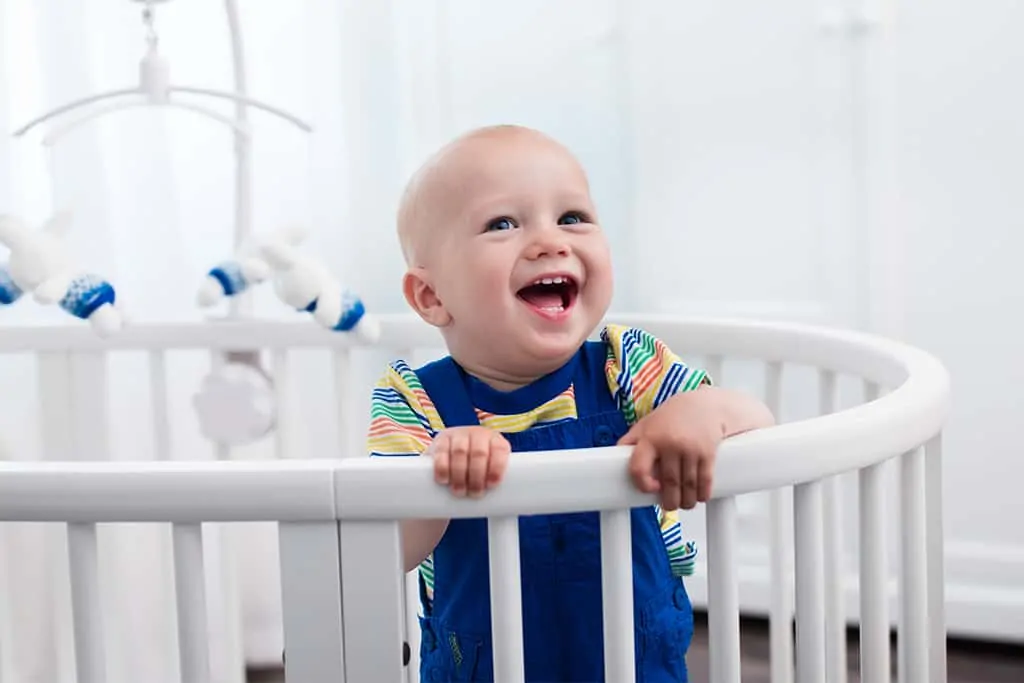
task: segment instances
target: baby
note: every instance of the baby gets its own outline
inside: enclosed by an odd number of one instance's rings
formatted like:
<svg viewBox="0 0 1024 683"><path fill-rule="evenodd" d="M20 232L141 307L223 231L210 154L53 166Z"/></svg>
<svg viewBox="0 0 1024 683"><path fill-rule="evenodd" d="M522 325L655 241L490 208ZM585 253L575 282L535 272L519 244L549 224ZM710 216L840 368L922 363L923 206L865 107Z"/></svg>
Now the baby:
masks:
<svg viewBox="0 0 1024 683"><path fill-rule="evenodd" d="M610 249L599 223L583 168L563 146L539 132L514 125L473 130L442 148L414 175L401 202L397 226L408 269L403 281L404 297L420 317L441 330L450 356L415 370L401 360L392 363L373 392L368 448L372 456L431 456L436 481L457 496L478 497L501 482L512 452L633 445L628 472L640 491L658 494L660 504L631 511L637 681L652 683L687 681L685 655L693 630L692 607L680 577L691 573L696 548L683 540L676 509L689 509L710 497L715 450L725 437L774 423L768 409L751 398L714 387L705 372L688 366L659 340L640 329L608 324L598 341L587 341L607 313L613 289ZM525 516L520 519L521 567L526 681L604 681L599 516L591 513ZM486 519L409 520L402 525L402 551L407 572L418 566L422 606L421 675L422 681L493 681Z"/></svg>

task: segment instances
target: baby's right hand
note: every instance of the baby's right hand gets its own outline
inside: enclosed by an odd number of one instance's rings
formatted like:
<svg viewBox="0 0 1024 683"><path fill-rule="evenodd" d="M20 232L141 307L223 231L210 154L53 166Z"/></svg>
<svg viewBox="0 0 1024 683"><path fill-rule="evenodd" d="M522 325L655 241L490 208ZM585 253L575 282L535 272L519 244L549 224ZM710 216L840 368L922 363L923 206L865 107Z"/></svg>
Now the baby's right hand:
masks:
<svg viewBox="0 0 1024 683"><path fill-rule="evenodd" d="M426 454L433 457L435 480L438 484L449 486L454 495L461 497L467 494L474 499L482 496L485 490L492 488L500 482L506 470L511 449L509 443L499 432L480 426L447 428L436 436Z"/></svg>

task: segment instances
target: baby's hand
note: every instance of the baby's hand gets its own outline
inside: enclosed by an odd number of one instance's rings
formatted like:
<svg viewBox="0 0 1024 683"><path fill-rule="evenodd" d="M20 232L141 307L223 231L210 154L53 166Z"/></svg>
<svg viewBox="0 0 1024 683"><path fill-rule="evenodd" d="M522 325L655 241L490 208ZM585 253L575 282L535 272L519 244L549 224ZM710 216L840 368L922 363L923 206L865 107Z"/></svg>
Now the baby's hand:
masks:
<svg viewBox="0 0 1024 683"><path fill-rule="evenodd" d="M630 474L637 488L646 493L660 492L660 504L664 510L691 509L699 502L706 502L711 496L713 468L717 449L724 437L723 424L720 413L700 390L676 395L634 425L630 431L619 441L619 445L635 445L629 464Z"/></svg>
<svg viewBox="0 0 1024 683"><path fill-rule="evenodd" d="M449 486L454 495L461 497L467 494L474 499L482 496L485 490L492 488L500 482L506 470L511 449L509 443L499 432L480 426L447 428L436 436L426 454L433 457L435 481L439 484Z"/></svg>

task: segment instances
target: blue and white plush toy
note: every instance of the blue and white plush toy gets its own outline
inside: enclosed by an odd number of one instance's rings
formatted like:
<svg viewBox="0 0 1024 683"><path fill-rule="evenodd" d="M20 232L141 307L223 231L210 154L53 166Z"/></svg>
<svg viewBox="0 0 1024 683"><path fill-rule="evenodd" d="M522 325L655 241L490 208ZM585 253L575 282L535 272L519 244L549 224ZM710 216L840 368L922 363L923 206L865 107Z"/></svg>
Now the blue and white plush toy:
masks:
<svg viewBox="0 0 1024 683"><path fill-rule="evenodd" d="M271 274L271 268L254 253L255 247L247 247L239 252L236 258L222 262L211 269L204 278L197 294L197 303L204 308L218 304L226 298L237 296L266 280Z"/></svg>
<svg viewBox="0 0 1024 683"><path fill-rule="evenodd" d="M0 266L0 305L11 305L29 292L37 302L46 305L57 305L66 312L89 323L99 335L107 336L119 330L123 324L123 316L116 306L116 293L112 285L100 276L78 270L68 252L64 238L70 225L70 212L60 212L39 229L32 230L16 217L0 215L0 242L11 250L9 262Z"/></svg>
<svg viewBox="0 0 1024 683"><path fill-rule="evenodd" d="M321 262L299 251L297 247L306 238L302 228L292 227L277 233L274 237L262 239L243 248L234 260L222 264L208 272L200 289L198 298L200 305L207 306L214 304L226 297L236 295L267 279L272 279L275 293L282 302L298 311L308 312L322 326L333 331L350 332L368 341L376 341L380 334L379 322L366 312L363 302L355 293L345 289Z"/></svg>

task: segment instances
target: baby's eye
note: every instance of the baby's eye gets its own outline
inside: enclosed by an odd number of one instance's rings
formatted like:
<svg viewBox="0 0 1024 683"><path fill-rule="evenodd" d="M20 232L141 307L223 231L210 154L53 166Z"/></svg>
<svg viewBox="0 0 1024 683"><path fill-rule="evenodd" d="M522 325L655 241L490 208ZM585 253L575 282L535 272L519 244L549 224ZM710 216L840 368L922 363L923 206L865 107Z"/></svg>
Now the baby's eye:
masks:
<svg viewBox="0 0 1024 683"><path fill-rule="evenodd" d="M516 225L513 219L506 217L500 217L491 220L487 223L486 228L487 231L501 231L513 229Z"/></svg>
<svg viewBox="0 0 1024 683"><path fill-rule="evenodd" d="M571 211L562 215L559 220L559 224L564 225L571 225L590 222L589 218L581 212L577 211Z"/></svg>

